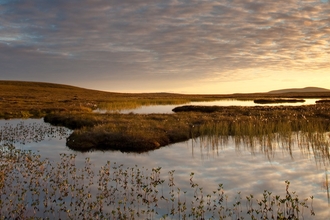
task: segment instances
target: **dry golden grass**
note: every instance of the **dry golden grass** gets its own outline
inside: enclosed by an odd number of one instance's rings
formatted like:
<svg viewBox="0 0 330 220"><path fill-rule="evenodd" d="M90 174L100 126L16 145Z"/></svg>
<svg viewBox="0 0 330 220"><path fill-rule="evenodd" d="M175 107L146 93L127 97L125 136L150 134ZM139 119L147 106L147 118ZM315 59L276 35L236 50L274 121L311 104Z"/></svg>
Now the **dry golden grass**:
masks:
<svg viewBox="0 0 330 220"><path fill-rule="evenodd" d="M86 89L72 86L48 83L11 81L0 81L0 118L27 117L41 117L49 113L56 112L89 112L99 107L108 108L112 110L119 110L125 108L135 107L143 105L156 104L170 104L185 103L190 101L209 100L213 100L218 97L195 95L185 95L165 93L141 93L137 94L119 93L108 92Z"/></svg>
<svg viewBox="0 0 330 220"><path fill-rule="evenodd" d="M90 112L97 108L104 108L112 110L118 110L137 107L144 105L169 104L181 104L193 101L209 101L223 99L235 99L252 100L258 98L285 98L289 97L294 98L330 98L330 92L316 93L297 93L275 94L264 93L242 94L228 94L206 95L189 95L169 93L121 93L107 92L81 88L67 85L48 83L14 81L0 81L0 118L17 118L42 117L49 113L62 112Z"/></svg>

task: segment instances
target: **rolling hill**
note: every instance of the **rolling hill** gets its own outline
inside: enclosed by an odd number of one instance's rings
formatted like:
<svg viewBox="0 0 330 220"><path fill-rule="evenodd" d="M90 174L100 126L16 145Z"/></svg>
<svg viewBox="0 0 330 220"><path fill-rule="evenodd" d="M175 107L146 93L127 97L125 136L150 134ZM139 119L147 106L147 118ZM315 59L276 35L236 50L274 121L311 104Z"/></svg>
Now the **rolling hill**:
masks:
<svg viewBox="0 0 330 220"><path fill-rule="evenodd" d="M317 87L307 87L303 88L291 88L287 89L273 90L268 92L268 93L273 94L290 93L299 93L316 92L330 92L330 90L328 89Z"/></svg>

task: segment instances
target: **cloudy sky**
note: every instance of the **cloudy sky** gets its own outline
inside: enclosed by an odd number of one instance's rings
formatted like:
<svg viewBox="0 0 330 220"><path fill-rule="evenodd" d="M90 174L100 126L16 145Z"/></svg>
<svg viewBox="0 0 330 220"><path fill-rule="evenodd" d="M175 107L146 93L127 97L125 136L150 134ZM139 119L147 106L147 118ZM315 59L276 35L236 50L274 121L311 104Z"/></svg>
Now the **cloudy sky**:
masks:
<svg viewBox="0 0 330 220"><path fill-rule="evenodd" d="M330 89L330 0L165 0L0 0L0 80L22 80L61 83L101 90L123 92L158 92L203 93L262 92L276 89L315 86Z"/></svg>

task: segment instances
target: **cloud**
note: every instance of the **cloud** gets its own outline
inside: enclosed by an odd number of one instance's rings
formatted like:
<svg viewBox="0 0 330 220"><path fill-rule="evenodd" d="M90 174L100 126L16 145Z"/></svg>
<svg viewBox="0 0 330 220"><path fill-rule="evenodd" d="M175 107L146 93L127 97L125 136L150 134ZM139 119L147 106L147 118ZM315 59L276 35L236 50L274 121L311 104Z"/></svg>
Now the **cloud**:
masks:
<svg viewBox="0 0 330 220"><path fill-rule="evenodd" d="M55 65L68 65L55 73L63 77L74 76L82 71L87 75L91 68L87 67L85 71L79 66L85 63L94 67L93 76L100 77L109 74L115 78L136 76L157 78L165 75L173 79L182 80L188 76L197 80L208 78L212 80L212 74L216 72L224 77L229 73L258 67L270 70L290 70L322 69L329 68L329 40L330 29L329 24L330 4L325 1L301 1L295 0L266 2L253 0L201 1L160 0L126 1L92 1L88 0L74 1L38 1L2 1L0 7L2 14L0 21L0 65L6 64L8 72L24 72L25 68L9 68L17 65L17 56L30 70L41 71L39 65L47 65L50 69L42 74L54 74Z"/></svg>

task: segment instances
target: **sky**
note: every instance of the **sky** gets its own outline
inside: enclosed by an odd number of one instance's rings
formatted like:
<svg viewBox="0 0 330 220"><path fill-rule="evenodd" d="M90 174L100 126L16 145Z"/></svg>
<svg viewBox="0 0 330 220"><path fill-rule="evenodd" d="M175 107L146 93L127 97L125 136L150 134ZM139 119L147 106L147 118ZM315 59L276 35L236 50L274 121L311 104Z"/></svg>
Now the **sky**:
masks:
<svg viewBox="0 0 330 220"><path fill-rule="evenodd" d="M278 89L314 86L330 89L330 0L149 0L0 0L0 80L13 80L51 82L107 91L122 92L169 92L193 94L221 94L263 92Z"/></svg>

